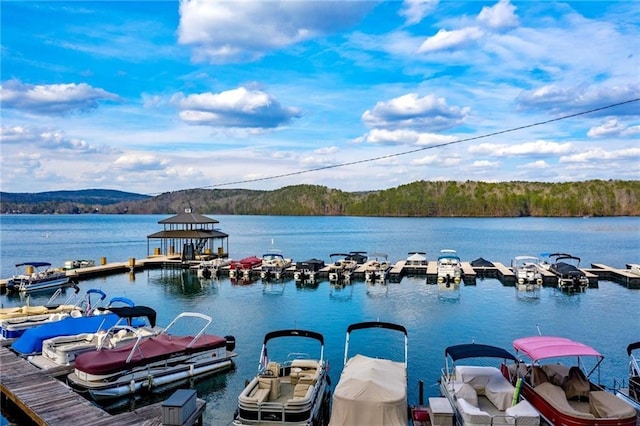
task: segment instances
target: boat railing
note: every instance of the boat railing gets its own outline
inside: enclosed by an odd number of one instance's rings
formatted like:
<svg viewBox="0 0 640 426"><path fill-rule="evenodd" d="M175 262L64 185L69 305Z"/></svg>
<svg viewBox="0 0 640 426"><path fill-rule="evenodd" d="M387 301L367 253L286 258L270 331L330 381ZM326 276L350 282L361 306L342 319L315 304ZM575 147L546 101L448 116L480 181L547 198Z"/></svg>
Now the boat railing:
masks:
<svg viewBox="0 0 640 426"><path fill-rule="evenodd" d="M212 321L211 317L201 313L191 312L183 312L176 317L162 332L164 334L168 334L169 330L182 318L189 317L199 318L204 320L205 324L200 331L196 334L192 340L186 347L189 348L203 335L208 327Z"/></svg>

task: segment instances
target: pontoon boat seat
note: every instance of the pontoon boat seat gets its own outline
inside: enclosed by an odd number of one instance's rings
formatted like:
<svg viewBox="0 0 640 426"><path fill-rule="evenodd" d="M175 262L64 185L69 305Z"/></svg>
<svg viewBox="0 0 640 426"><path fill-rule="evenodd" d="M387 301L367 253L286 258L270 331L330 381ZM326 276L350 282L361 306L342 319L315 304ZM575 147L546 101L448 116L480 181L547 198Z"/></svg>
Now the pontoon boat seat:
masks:
<svg viewBox="0 0 640 426"><path fill-rule="evenodd" d="M268 389L268 400L275 400L279 398L280 394L280 379L277 377L259 377L258 381L259 383L258 387L261 389Z"/></svg>
<svg viewBox="0 0 640 426"><path fill-rule="evenodd" d="M565 391L567 399L578 397L585 401L588 397L589 399L590 383L580 368L576 366L572 366L569 370L568 375L566 376L562 386Z"/></svg>
<svg viewBox="0 0 640 426"><path fill-rule="evenodd" d="M516 423L520 426L525 425L531 425L538 426L540 423L540 416L538 411L527 401L523 399L515 405L510 407L505 410L507 423Z"/></svg>
<svg viewBox="0 0 640 426"><path fill-rule="evenodd" d="M544 398L547 402L560 411L568 414L572 416L584 419L595 419L593 414L575 410L568 402L564 390L560 387L549 382L545 382L535 387L534 391Z"/></svg>
<svg viewBox="0 0 640 426"><path fill-rule="evenodd" d="M507 379L502 376L491 376L486 386L484 392L486 396L492 403L495 407L502 411L504 411L512 405L515 388Z"/></svg>
<svg viewBox="0 0 640 426"><path fill-rule="evenodd" d="M563 387L566 378L570 370L568 366L560 364L546 364L541 367L546 374L548 379L551 383L557 386Z"/></svg>
<svg viewBox="0 0 640 426"><path fill-rule="evenodd" d="M492 418L490 414L474 406L463 398L457 399L458 409L463 419L466 426L485 425L490 425L492 422Z"/></svg>
<svg viewBox="0 0 640 426"><path fill-rule="evenodd" d="M272 361L268 363L266 370L270 372L275 377L279 377L280 375L280 365L276 362Z"/></svg>
<svg viewBox="0 0 640 426"><path fill-rule="evenodd" d="M309 360L299 359L293 361L291 365L291 371L290 375L292 384L303 384L312 385L316 383L320 375L319 363L314 360Z"/></svg>
<svg viewBox="0 0 640 426"><path fill-rule="evenodd" d="M611 393L604 391L591 391L589 399L590 411L597 417L604 418L625 418L632 417L636 414L634 408L621 399Z"/></svg>
<svg viewBox="0 0 640 426"><path fill-rule="evenodd" d="M476 390L471 385L467 383L455 382L454 385L454 394L457 399L464 399L473 406L478 407L478 398Z"/></svg>
<svg viewBox="0 0 640 426"><path fill-rule="evenodd" d="M541 384L550 382L547 373L539 366L533 366L532 369L531 382L532 386L536 387Z"/></svg>
<svg viewBox="0 0 640 426"><path fill-rule="evenodd" d="M472 366L455 366L455 374L456 380L469 384L481 395L483 395L486 386L492 377L503 377L501 372L496 367Z"/></svg>

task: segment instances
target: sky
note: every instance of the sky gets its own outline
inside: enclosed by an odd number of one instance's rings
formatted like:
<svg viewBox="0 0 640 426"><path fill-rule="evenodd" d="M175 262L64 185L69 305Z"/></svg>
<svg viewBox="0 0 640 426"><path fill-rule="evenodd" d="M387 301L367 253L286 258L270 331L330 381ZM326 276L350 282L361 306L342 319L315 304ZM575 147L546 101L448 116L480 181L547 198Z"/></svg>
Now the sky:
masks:
<svg viewBox="0 0 640 426"><path fill-rule="evenodd" d="M1 36L0 89L0 191L35 192L105 188L152 195L191 188L271 190L298 184L320 185L350 192L388 189L420 180L573 182L594 179L639 180L640 172L640 1L493 1L220 1L186 0L178 1L0 1Z"/></svg>

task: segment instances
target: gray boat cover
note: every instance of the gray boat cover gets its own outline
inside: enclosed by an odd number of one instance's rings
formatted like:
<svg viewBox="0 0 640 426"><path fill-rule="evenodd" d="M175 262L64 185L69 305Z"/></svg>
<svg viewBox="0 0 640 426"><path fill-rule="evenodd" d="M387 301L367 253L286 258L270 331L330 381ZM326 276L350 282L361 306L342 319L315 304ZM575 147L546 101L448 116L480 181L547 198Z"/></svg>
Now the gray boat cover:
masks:
<svg viewBox="0 0 640 426"><path fill-rule="evenodd" d="M372 358L362 355L355 355L346 364L334 392L330 426L345 425L354 425L407 426L407 382L406 371L404 363L383 359Z"/></svg>

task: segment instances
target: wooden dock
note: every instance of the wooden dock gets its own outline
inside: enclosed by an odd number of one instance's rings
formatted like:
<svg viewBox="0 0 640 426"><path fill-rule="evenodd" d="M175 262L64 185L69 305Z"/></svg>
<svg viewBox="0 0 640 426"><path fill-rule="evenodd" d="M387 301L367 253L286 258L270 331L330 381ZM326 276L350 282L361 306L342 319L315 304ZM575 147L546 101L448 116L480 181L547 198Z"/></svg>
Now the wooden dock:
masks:
<svg viewBox="0 0 640 426"><path fill-rule="evenodd" d="M37 425L77 425L118 426L134 425L157 426L162 425L162 402L139 408L130 412L112 415L101 409L77 393L64 383L34 366L25 359L17 355L7 347L0 347L0 392ZM206 405L205 401L198 399L196 412L191 416L186 424L202 424L202 418Z"/></svg>
<svg viewBox="0 0 640 426"><path fill-rule="evenodd" d="M131 258L125 262L115 262L86 267L67 270L67 275L78 281L103 276L124 273L134 274L141 270L165 267L180 268L193 268L198 262L183 262L178 255L171 256L155 255L140 259ZM640 266L630 269L636 264L628 264L626 269L619 269L596 263L590 268L582 269L589 280L589 287L597 288L599 279L615 281L633 289L640 288L640 273L632 271L640 270ZM476 278L490 277L499 279L503 284L508 286L515 285L515 274L511 269L499 262L493 262L493 266L474 266L467 262L461 262L463 279L466 284L475 284ZM389 273L390 280L398 282L406 275L426 275L427 281L435 283L435 278L437 274L437 261L431 261L425 266L406 266L406 260L400 260L391 266ZM542 270L543 286L557 286L557 276L551 272ZM354 272L354 279L364 279L365 265L360 265ZM292 277L296 270L295 263L285 270L285 278ZM330 265L326 266L318 271L319 278L328 276ZM5 290L7 279L0 279L0 292ZM260 275L260 267L256 267L251 271L252 275ZM229 265L220 269L223 274L229 275Z"/></svg>

